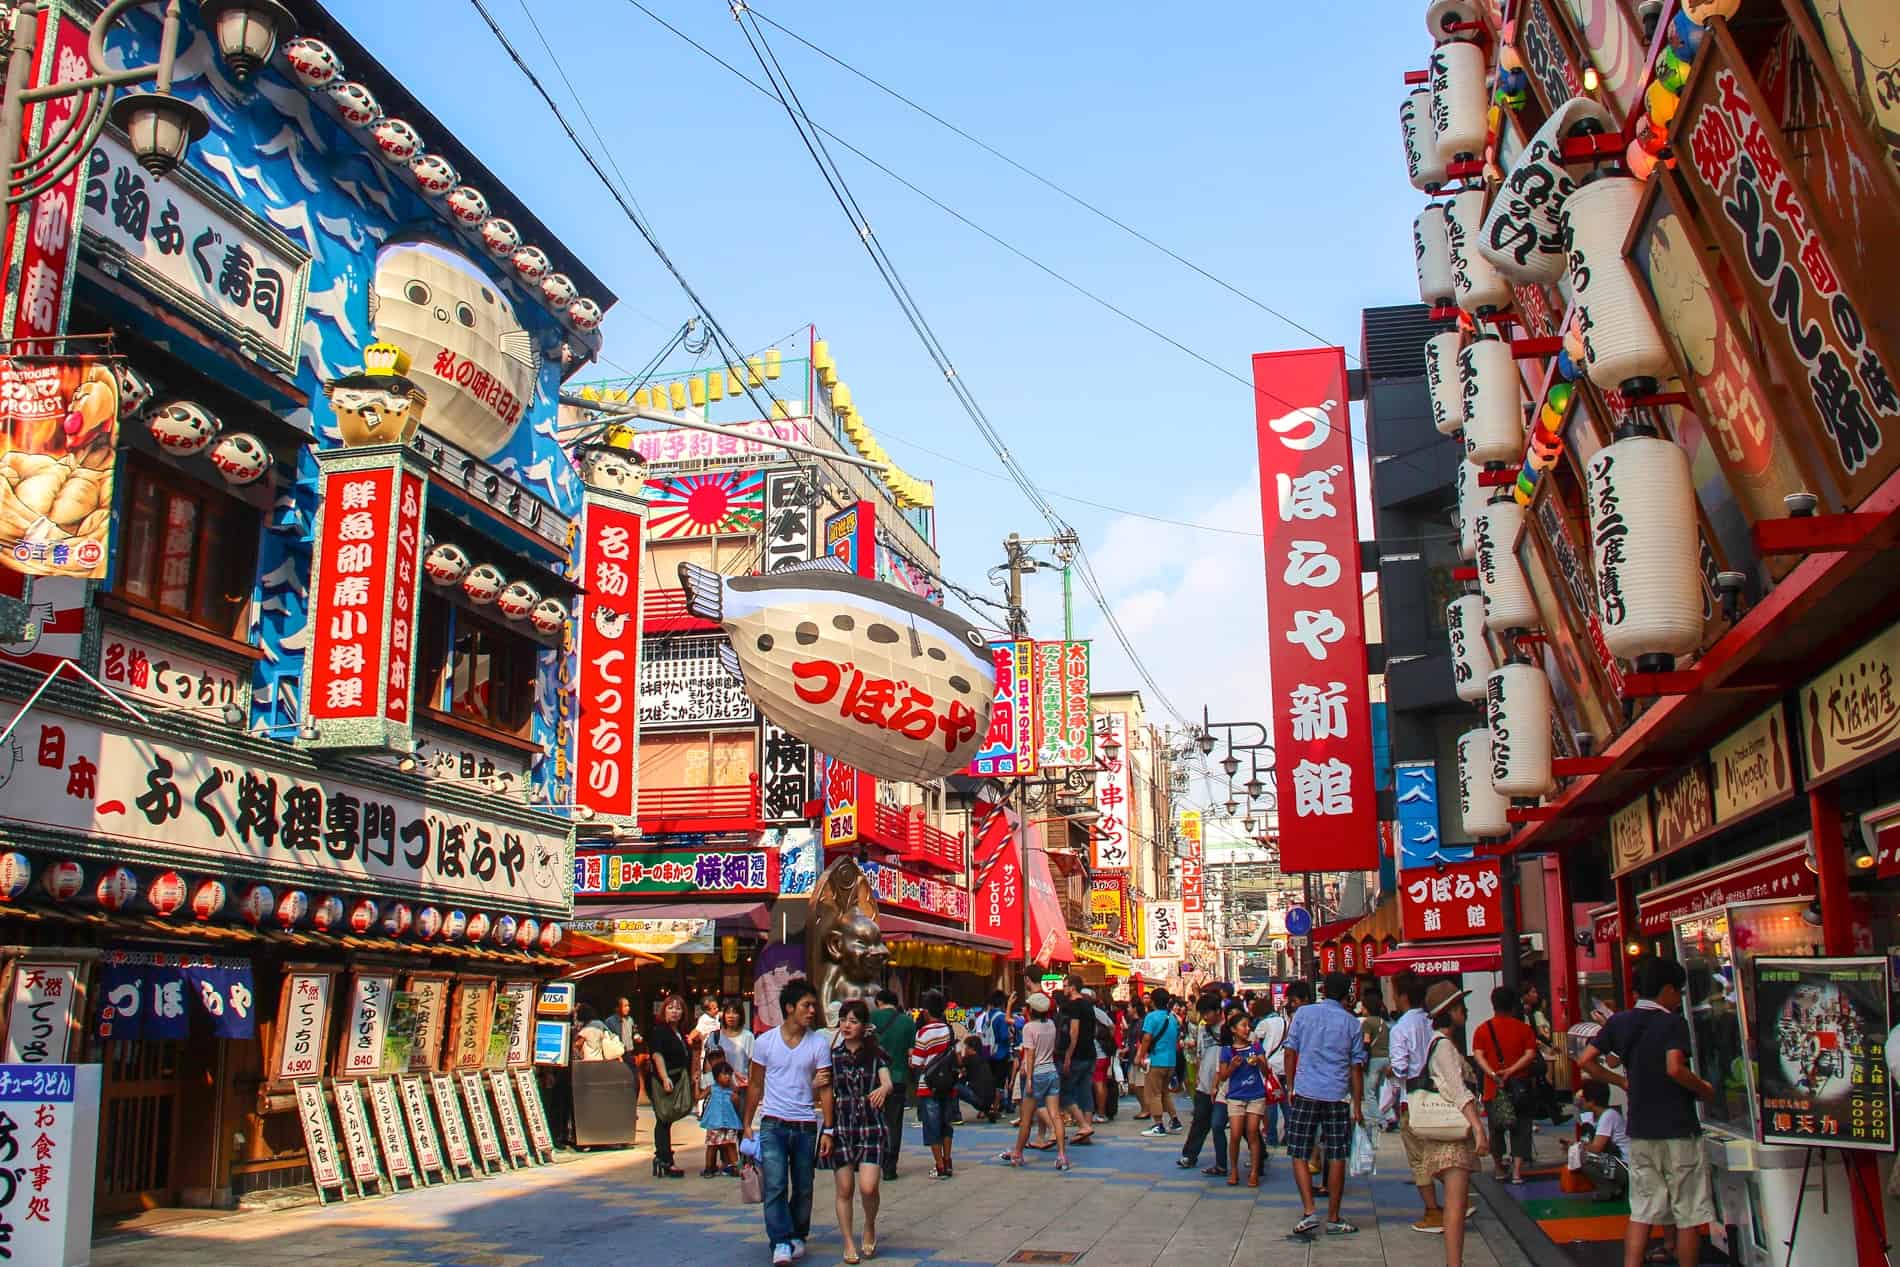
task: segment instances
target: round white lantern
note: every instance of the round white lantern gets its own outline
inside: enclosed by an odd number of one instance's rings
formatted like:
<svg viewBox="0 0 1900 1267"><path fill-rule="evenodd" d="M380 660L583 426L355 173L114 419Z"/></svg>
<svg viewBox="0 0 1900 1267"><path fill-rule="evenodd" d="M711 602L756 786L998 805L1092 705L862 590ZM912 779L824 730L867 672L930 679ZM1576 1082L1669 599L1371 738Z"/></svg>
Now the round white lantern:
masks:
<svg viewBox="0 0 1900 1267"><path fill-rule="evenodd" d="M1522 384L1507 340L1486 337L1466 345L1459 354L1460 383L1464 409L1464 435L1466 459L1475 464L1510 463L1523 457L1525 440Z"/></svg>
<svg viewBox="0 0 1900 1267"><path fill-rule="evenodd" d="M481 912L476 912L468 916L463 926L464 934L469 942L479 944L487 938L491 927L490 916ZM452 927L454 913L452 912L450 922Z"/></svg>
<svg viewBox="0 0 1900 1267"><path fill-rule="evenodd" d="M156 914L162 917L169 917L182 909L187 899L188 893L186 882L176 871L167 870L154 878L146 893L146 900Z"/></svg>
<svg viewBox="0 0 1900 1267"><path fill-rule="evenodd" d="M115 912L130 906L139 897L139 885L136 875L127 867L119 865L108 868L102 873L95 887L95 899L102 910Z"/></svg>
<svg viewBox="0 0 1900 1267"><path fill-rule="evenodd" d="M1614 655L1634 661L1640 671L1667 671L1674 657L1697 649L1703 628L1703 578L1700 571L1694 486L1688 457L1677 444L1652 436L1630 436L1603 448L1590 459L1586 474L1597 585L1597 604L1606 643Z"/></svg>
<svg viewBox="0 0 1900 1267"><path fill-rule="evenodd" d="M1490 780L1495 792L1508 797L1541 798L1553 787L1551 728L1552 707L1550 685L1543 670L1522 661L1502 665L1488 677L1487 695L1491 748Z"/></svg>
<svg viewBox="0 0 1900 1267"><path fill-rule="evenodd" d="M283 47L284 58L299 82L306 89L320 89L341 75L344 63L327 44L307 36L289 40Z"/></svg>
<svg viewBox="0 0 1900 1267"><path fill-rule="evenodd" d="M1481 594L1465 594L1447 605L1447 622L1455 692L1460 700L1475 704L1485 699L1488 679L1495 666L1490 647L1484 636L1484 604Z"/></svg>
<svg viewBox="0 0 1900 1267"><path fill-rule="evenodd" d="M1458 772L1461 821L1465 832L1474 837L1504 837L1510 834L1508 797L1496 791L1491 782L1491 735L1489 729L1481 727L1465 732L1458 741Z"/></svg>
<svg viewBox="0 0 1900 1267"><path fill-rule="evenodd" d="M334 894L327 894L314 903L310 911L311 926L321 932L327 932L338 925L344 917L345 905L341 897Z"/></svg>
<svg viewBox="0 0 1900 1267"><path fill-rule="evenodd" d="M1458 306L1475 314L1508 308L1513 300L1509 281L1476 248L1481 236L1485 207L1485 194L1480 190L1470 190L1454 196L1447 202L1447 233Z"/></svg>
<svg viewBox="0 0 1900 1267"><path fill-rule="evenodd" d="M1532 592L1516 555L1516 545L1524 524L1525 509L1507 493L1486 505L1478 520L1476 561L1484 600L1486 629L1496 632L1536 629L1540 622Z"/></svg>
<svg viewBox="0 0 1900 1267"><path fill-rule="evenodd" d="M1467 461L1458 461L1456 479L1459 515L1459 556L1467 562L1475 561L1477 552L1478 522L1486 504L1485 491L1478 482L1479 470Z"/></svg>
<svg viewBox="0 0 1900 1267"><path fill-rule="evenodd" d="M515 916L503 914L494 923L493 937L496 943L505 946L513 943L518 922Z"/></svg>
<svg viewBox="0 0 1900 1267"><path fill-rule="evenodd" d="M1456 297L1456 283L1450 246L1447 214L1445 206L1435 202L1427 205L1414 220L1415 261L1421 302L1433 307L1448 306Z"/></svg>
<svg viewBox="0 0 1900 1267"><path fill-rule="evenodd" d="M208 921L223 912L227 902L229 892L223 883L214 879L207 879L199 883L193 892L190 903L193 917L201 921Z"/></svg>
<svg viewBox="0 0 1900 1267"><path fill-rule="evenodd" d="M349 913L347 925L353 933L360 935L367 934L377 921L378 907L376 903L367 899L361 899L352 906Z"/></svg>
<svg viewBox="0 0 1900 1267"><path fill-rule="evenodd" d="M539 947L543 952L552 953L560 944L563 939L564 933L561 925L557 922L550 922L542 929L538 942Z"/></svg>
<svg viewBox="0 0 1900 1267"><path fill-rule="evenodd" d="M1623 245L1637 209L1643 183L1626 176L1606 176L1581 185L1566 202L1564 239L1568 248L1573 296L1580 310L1580 327L1584 336L1584 366L1592 382L1603 388L1623 389L1634 381L1649 380L1646 390L1653 391L1655 382L1673 373L1668 352L1640 292L1633 270L1623 255Z"/></svg>
<svg viewBox="0 0 1900 1267"><path fill-rule="evenodd" d="M1436 129L1431 116L1431 90L1421 86L1409 94L1401 104L1400 115L1408 176L1412 186L1422 192L1431 192L1446 181L1445 161L1438 154Z"/></svg>
<svg viewBox="0 0 1900 1267"><path fill-rule="evenodd" d="M194 456L209 447L221 432L222 425L217 416L194 401L181 400L168 403L154 411L147 424L154 440L168 453L183 457Z"/></svg>
<svg viewBox="0 0 1900 1267"><path fill-rule="evenodd" d="M440 909L431 905L420 907L415 916L414 929L417 939L423 941L431 941L440 933L442 926L442 915Z"/></svg>
<svg viewBox="0 0 1900 1267"><path fill-rule="evenodd" d="M1434 426L1439 433L1449 436L1457 434L1465 426L1465 408L1458 366L1458 355L1461 348L1461 334L1453 328L1432 336L1425 345L1425 369Z"/></svg>
<svg viewBox="0 0 1900 1267"><path fill-rule="evenodd" d="M1452 30L1453 26L1470 26L1480 21L1480 10L1473 0L1434 0L1427 9L1426 24L1428 32L1435 43L1453 40L1470 41L1477 40L1482 32L1475 30Z"/></svg>
<svg viewBox="0 0 1900 1267"><path fill-rule="evenodd" d="M540 593L525 581L513 581L503 588L496 600L496 607L507 619L520 621L528 619L534 608L541 600Z"/></svg>
<svg viewBox="0 0 1900 1267"><path fill-rule="evenodd" d="M223 436L211 449L209 460L227 482L235 486L242 486L256 482L267 472L272 464L271 453L258 438L247 433L235 433Z"/></svg>
<svg viewBox="0 0 1900 1267"><path fill-rule="evenodd" d="M1482 227L1479 250L1510 281L1546 285L1557 282L1564 269L1563 210L1576 185L1560 153L1563 139L1591 130L1613 131L1608 111L1587 97L1575 97L1558 109L1524 148L1494 196Z"/></svg>
<svg viewBox="0 0 1900 1267"><path fill-rule="evenodd" d="M550 635L559 633L564 627L568 614L568 608L557 598L544 598L534 605L528 616L529 622L540 633Z"/></svg>
<svg viewBox="0 0 1900 1267"><path fill-rule="evenodd" d="M30 885L32 877L32 864L26 854L15 851L0 854L0 901L12 902L20 898Z"/></svg>
<svg viewBox="0 0 1900 1267"><path fill-rule="evenodd" d="M1437 134L1439 156L1447 163L1482 156L1487 133L1486 62L1483 50L1474 43L1454 42L1435 47L1430 59L1431 115Z"/></svg>
<svg viewBox="0 0 1900 1267"><path fill-rule="evenodd" d="M78 895L85 883L85 872L82 864L72 860L60 860L47 867L40 878L46 894L56 902L64 903L70 901Z"/></svg>
<svg viewBox="0 0 1900 1267"><path fill-rule="evenodd" d="M281 928L287 931L295 928L304 918L309 911L311 906L308 892L301 890L290 890L281 895L274 906L274 915Z"/></svg>

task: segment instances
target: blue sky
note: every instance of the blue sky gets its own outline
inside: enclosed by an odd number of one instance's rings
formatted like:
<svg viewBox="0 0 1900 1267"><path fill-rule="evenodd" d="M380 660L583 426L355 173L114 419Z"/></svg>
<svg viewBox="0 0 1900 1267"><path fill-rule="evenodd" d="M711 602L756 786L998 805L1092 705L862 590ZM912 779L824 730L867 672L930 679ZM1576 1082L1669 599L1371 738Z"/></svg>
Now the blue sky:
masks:
<svg viewBox="0 0 1900 1267"><path fill-rule="evenodd" d="M759 10L1356 354L1360 308L1415 300L1409 226L1420 200L1405 183L1396 123L1402 70L1423 63L1428 47L1419 5L1379 1L1349 6L1215 3L1172 14L1151 4L767 2ZM1045 536L1046 527L1007 481L897 311L781 110L621 0L553 5L528 1L663 244L741 346L757 346L813 321L830 341L867 421L908 471L936 481L944 572L978 590L1008 531ZM956 364L1031 476L1048 491L1250 533L1259 531L1249 391L1063 287L845 153L838 154L853 189ZM1314 341L1115 229L767 27L811 117L976 221L1234 372L1247 375L1250 354ZM353 31L621 295L606 325L608 356L629 368L644 364L691 307L592 177L468 3L331 0ZM1183 712L1265 718L1263 570L1258 537L1177 529L1058 500L1085 542L1144 661ZM651 8L750 73L758 67L722 0L646 0ZM566 106L564 91L518 0L488 0L492 13ZM1098 688L1138 685L1078 587L1078 635L1096 637ZM1061 634L1059 584L1036 582L1029 593L1036 634Z"/></svg>

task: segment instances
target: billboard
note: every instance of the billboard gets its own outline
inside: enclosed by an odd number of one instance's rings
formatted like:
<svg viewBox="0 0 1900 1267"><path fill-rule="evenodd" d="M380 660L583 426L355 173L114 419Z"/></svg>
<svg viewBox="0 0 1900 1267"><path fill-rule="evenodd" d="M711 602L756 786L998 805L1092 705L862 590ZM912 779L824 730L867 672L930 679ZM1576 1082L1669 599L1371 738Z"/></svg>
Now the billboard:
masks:
<svg viewBox="0 0 1900 1267"><path fill-rule="evenodd" d="M1119 746L1121 755L1099 762L1095 776L1094 797L1099 816L1091 832L1092 866L1095 870L1125 870L1131 866L1131 835L1129 823L1132 796L1128 756L1129 752L1127 715L1119 713L1105 713L1095 717L1093 725L1098 750L1113 744Z"/></svg>
<svg viewBox="0 0 1900 1267"><path fill-rule="evenodd" d="M1028 641L1004 641L989 644L997 681L986 736L969 763L966 773L973 777L1022 776L1036 772L1036 726L1038 702L1035 695L1034 644Z"/></svg>
<svg viewBox="0 0 1900 1267"><path fill-rule="evenodd" d="M105 577L118 440L119 385L110 365L102 359L80 357L0 364L0 560L15 571L34 576L97 579Z"/></svg>
<svg viewBox="0 0 1900 1267"><path fill-rule="evenodd" d="M644 522L638 503L591 487L584 497L581 531L581 580L587 591L577 620L579 673L577 702L575 802L597 814L624 819L636 815L638 770L639 686L641 663L641 558Z"/></svg>
<svg viewBox="0 0 1900 1267"><path fill-rule="evenodd" d="M1035 705L1036 764L1043 768L1085 766L1094 762L1093 734L1090 722L1090 647L1087 641L1035 642L1033 657L1033 690Z"/></svg>

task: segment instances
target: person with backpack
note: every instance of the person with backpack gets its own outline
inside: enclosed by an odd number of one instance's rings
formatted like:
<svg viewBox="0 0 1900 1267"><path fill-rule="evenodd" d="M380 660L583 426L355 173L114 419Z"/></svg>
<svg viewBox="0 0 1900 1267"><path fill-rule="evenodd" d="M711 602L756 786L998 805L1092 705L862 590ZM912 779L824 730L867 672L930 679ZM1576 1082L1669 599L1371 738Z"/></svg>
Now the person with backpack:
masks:
<svg viewBox="0 0 1900 1267"><path fill-rule="evenodd" d="M1096 1021L1096 1056L1093 1079L1094 1105L1093 1123L1103 1124L1115 1117L1115 1101L1119 1096L1119 1088L1113 1080L1112 1062L1117 1046L1113 1030L1114 1021L1101 1005L1092 988L1085 988L1083 992L1093 1009ZM1111 1097L1111 1086L1115 1090Z"/></svg>
<svg viewBox="0 0 1900 1267"><path fill-rule="evenodd" d="M958 1059L953 1033L945 1017L946 1003L942 990L927 990L920 1000L924 1016L907 1059L915 1084L915 1094L924 1143L930 1148L934 1159L933 1178L945 1180L952 1178L952 1140L954 1129L950 1116L957 1099Z"/></svg>
<svg viewBox="0 0 1900 1267"><path fill-rule="evenodd" d="M887 1135L881 1166L883 1181L895 1181L898 1177L897 1162L902 1139L908 1088L910 1084L909 1056L917 1034L915 1022L910 1013L899 1007L896 993L885 987L876 996L877 1007L871 1012L871 1025L886 1062L893 1085L890 1094L881 1101L881 1112Z"/></svg>
<svg viewBox="0 0 1900 1267"><path fill-rule="evenodd" d="M1528 1072L1538 1057L1535 1031L1517 1015L1520 1005L1518 991L1501 985L1491 993L1493 1016L1478 1029L1471 1042L1472 1058L1484 1074L1483 1097L1496 1180L1520 1186L1524 1181L1524 1170L1531 1157L1533 1117L1537 1106L1536 1087ZM1504 1165L1507 1143L1510 1156L1510 1169Z"/></svg>
<svg viewBox="0 0 1900 1267"><path fill-rule="evenodd" d="M1136 1069L1146 1089L1146 1112L1137 1115L1136 1120L1152 1120L1152 1125L1141 1134L1160 1138L1183 1129L1175 1108L1170 1087L1179 1058L1181 1027L1172 1010L1170 997L1165 988L1157 987L1150 994L1151 1008L1142 1022L1142 1034L1136 1056Z"/></svg>

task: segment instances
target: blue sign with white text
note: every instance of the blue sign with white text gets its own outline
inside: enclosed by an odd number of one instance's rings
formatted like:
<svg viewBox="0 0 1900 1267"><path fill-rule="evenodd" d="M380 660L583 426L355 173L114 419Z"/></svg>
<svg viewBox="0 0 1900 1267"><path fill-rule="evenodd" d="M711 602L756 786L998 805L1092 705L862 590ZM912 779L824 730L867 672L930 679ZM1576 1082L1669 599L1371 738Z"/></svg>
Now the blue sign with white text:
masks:
<svg viewBox="0 0 1900 1267"><path fill-rule="evenodd" d="M1446 844L1441 836L1437 768L1433 761L1408 761L1395 764L1395 801L1400 871L1431 867L1441 862L1449 863L1470 861L1474 855L1471 844Z"/></svg>

